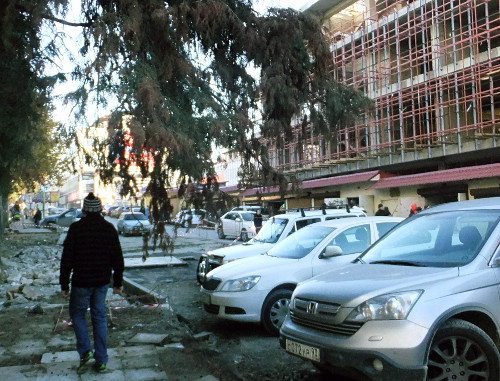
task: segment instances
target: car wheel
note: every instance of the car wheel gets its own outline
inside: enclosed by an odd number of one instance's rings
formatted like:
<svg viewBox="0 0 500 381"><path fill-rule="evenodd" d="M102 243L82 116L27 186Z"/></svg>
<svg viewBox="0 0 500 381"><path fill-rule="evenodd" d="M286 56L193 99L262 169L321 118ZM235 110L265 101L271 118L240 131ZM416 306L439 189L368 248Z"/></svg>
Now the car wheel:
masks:
<svg viewBox="0 0 500 381"><path fill-rule="evenodd" d="M473 324L463 320L457 319L451 319L442 326L437 332L432 342L428 357L427 363L428 369L427 380L440 380L469 379L489 381L498 380L500 376L499 361L499 352L495 344L489 336L482 330Z"/></svg>
<svg viewBox="0 0 500 381"><path fill-rule="evenodd" d="M276 290L269 294L263 305L261 320L264 327L269 333L276 336L279 334L279 330L289 310L289 305L292 294L292 291L284 289Z"/></svg>
<svg viewBox="0 0 500 381"><path fill-rule="evenodd" d="M208 258L204 256L201 256L197 268L197 281L201 284L203 284L206 278L206 276L210 269L209 265Z"/></svg>
<svg viewBox="0 0 500 381"><path fill-rule="evenodd" d="M225 237L222 226L219 226L217 230L219 240L220 239L224 239Z"/></svg>
<svg viewBox="0 0 500 381"><path fill-rule="evenodd" d="M242 242L247 242L249 238L248 236L248 232L246 230L242 230L240 234L240 238Z"/></svg>

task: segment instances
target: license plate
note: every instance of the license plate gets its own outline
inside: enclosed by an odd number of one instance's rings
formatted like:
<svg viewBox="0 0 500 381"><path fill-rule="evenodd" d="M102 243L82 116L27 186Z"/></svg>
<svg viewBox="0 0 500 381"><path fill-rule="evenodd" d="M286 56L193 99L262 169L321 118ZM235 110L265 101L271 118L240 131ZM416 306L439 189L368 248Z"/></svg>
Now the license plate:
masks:
<svg viewBox="0 0 500 381"><path fill-rule="evenodd" d="M201 297L202 303L209 305L211 304L211 298L209 294L205 294L203 293Z"/></svg>
<svg viewBox="0 0 500 381"><path fill-rule="evenodd" d="M318 348L306 345L290 340L286 339L286 351L299 356L313 361L320 362L320 349Z"/></svg>

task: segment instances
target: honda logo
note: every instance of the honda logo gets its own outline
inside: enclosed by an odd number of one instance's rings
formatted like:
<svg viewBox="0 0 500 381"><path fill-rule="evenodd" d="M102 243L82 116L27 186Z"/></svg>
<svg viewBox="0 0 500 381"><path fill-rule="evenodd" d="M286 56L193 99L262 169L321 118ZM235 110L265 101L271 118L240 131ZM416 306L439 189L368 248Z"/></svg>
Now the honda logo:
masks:
<svg viewBox="0 0 500 381"><path fill-rule="evenodd" d="M306 311L309 314L315 314L317 313L318 303L316 302L310 302L307 304Z"/></svg>

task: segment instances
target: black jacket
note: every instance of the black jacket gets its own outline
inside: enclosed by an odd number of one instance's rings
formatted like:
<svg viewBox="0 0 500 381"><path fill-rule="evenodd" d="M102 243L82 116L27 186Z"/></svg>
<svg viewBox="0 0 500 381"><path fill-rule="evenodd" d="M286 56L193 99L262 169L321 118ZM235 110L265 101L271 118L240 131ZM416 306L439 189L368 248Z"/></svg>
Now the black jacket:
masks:
<svg viewBox="0 0 500 381"><path fill-rule="evenodd" d="M65 240L61 261L60 276L60 282L62 290L68 290L72 271L71 284L76 287L99 287L110 283L112 273L113 271L113 287L122 287L124 264L122 251L117 232L114 226L103 218L100 214L90 213L79 221L71 224Z"/></svg>

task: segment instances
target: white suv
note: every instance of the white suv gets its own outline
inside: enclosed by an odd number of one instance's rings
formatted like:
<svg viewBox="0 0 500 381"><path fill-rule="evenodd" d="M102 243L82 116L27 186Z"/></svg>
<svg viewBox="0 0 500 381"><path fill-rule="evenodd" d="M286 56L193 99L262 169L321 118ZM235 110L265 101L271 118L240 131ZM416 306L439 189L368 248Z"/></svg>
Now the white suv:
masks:
<svg viewBox="0 0 500 381"><path fill-rule="evenodd" d="M239 259L257 255L264 253L276 244L291 234L308 225L318 222L340 218L355 217L365 217L366 213L360 208L353 208L348 211L345 209L326 209L323 213L321 210L303 211L298 211L277 215L268 219L255 237L247 242L218 249L209 251L201 256L197 268L197 280L202 283L208 272L213 269L223 264Z"/></svg>
<svg viewBox="0 0 500 381"><path fill-rule="evenodd" d="M331 269L340 267L353 260L371 244L404 219L396 217L363 217L359 218L345 218L317 223L307 226L270 248L266 254L243 259L218 267L207 274L207 279L202 285L202 299L205 310L222 318L245 322L261 322L267 331L276 335L288 311L288 304L294 288L300 282Z"/></svg>
<svg viewBox="0 0 500 381"><path fill-rule="evenodd" d="M300 284L294 291L290 305L290 312L281 328L280 344L290 353L311 360L318 368L335 373L349 373L369 380L473 380L500 381L500 197L446 204L430 208L407 219L362 254L355 263L320 275Z"/></svg>

